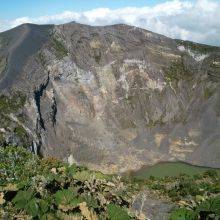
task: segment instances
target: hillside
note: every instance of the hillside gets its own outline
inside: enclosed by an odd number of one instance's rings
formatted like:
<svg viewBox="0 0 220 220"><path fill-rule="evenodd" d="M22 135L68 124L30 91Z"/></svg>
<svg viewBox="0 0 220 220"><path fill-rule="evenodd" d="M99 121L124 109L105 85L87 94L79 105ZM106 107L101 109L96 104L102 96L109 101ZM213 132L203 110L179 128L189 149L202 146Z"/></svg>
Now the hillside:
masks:
<svg viewBox="0 0 220 220"><path fill-rule="evenodd" d="M145 165L151 165L163 161L182 161L197 165L212 167L220 167L220 85L220 48L172 39L138 28L125 25L117 25L101 27L93 27L72 22L64 25L43 25L25 24L0 34L0 116L1 124L0 133L1 145L23 145L42 156L52 156L67 161L67 160L88 166L93 169L102 171L106 173L117 173L138 169Z"/></svg>

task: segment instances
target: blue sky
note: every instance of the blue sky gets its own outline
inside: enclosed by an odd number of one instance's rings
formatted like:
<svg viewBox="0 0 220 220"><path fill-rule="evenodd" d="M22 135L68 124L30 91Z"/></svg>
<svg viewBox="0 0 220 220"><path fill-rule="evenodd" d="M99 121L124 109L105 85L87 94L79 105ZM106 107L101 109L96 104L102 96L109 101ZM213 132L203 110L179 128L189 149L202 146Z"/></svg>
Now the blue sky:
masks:
<svg viewBox="0 0 220 220"><path fill-rule="evenodd" d="M0 0L0 19L13 19L18 17L29 16L33 17L47 15L56 14L66 10L78 11L82 11L89 10L96 8L105 7L113 9L125 7L137 7L150 6L155 5L162 2L165 2L165 0Z"/></svg>
<svg viewBox="0 0 220 220"><path fill-rule="evenodd" d="M49 24L61 24L73 21L80 23L91 25L108 25L122 23L139 27L173 38L193 41L201 43L220 46L220 0L0 0L0 32L4 31L24 23Z"/></svg>

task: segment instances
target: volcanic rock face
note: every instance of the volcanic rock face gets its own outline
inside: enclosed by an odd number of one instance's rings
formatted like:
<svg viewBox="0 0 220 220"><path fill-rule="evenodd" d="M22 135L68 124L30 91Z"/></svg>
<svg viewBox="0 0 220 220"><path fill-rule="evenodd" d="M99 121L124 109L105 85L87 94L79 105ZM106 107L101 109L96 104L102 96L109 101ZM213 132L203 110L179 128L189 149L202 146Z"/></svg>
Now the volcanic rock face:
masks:
<svg viewBox="0 0 220 220"><path fill-rule="evenodd" d="M142 29L124 25L118 25L102 27L94 27L72 23L56 26L41 26L26 24L0 34L0 86L1 92L8 95L13 91L19 91L27 96L27 100L23 110L26 116L26 121L22 122L41 154L53 156L78 162L106 172L121 172L132 169L138 169L143 165L156 163L162 161L180 160L194 164L220 168L220 48L171 39Z"/></svg>

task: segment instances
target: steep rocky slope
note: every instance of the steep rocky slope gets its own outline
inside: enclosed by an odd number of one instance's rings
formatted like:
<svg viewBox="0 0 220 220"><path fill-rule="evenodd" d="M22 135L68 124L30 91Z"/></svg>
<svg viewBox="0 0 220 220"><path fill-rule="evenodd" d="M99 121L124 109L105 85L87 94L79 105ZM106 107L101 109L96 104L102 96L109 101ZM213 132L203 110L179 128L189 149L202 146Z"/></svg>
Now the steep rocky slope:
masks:
<svg viewBox="0 0 220 220"><path fill-rule="evenodd" d="M3 140L17 145L22 141L14 130L16 126L25 131L26 140L34 151L46 156L50 155L73 162L75 161L106 172L122 172L132 169L137 169L144 165L152 164L162 161L171 161L180 160L194 164L220 168L220 48L172 39L141 29L125 25L118 25L102 27L94 27L73 23L56 26L51 25L41 26L26 24L0 34L0 87L3 100L10 96L20 94L25 97L25 104L14 111L0 113L1 118L6 116L14 122L6 127L2 126L0 133Z"/></svg>

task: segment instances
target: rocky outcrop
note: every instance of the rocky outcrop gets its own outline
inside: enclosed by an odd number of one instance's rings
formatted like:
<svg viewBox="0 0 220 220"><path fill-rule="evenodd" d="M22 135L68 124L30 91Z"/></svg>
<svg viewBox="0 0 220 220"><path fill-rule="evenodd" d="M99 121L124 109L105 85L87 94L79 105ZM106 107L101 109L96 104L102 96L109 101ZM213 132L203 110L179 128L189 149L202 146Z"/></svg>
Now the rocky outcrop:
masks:
<svg viewBox="0 0 220 220"><path fill-rule="evenodd" d="M162 198L157 198L158 194L156 197L152 191L148 191L147 190L140 192L135 198L132 204L132 207L133 209L137 214L142 213L142 216L144 213L144 219L164 220L169 219L170 214L172 209L174 209L174 204L166 199Z"/></svg>
<svg viewBox="0 0 220 220"><path fill-rule="evenodd" d="M220 86L220 48L171 39L142 29L125 25L118 25L102 27L94 27L72 23L56 26L38 26L28 24L0 34L1 41L8 41L0 49L0 57L7 58L7 66L0 75L0 86L2 93L6 93L10 90L20 91L28 96L24 109L27 115L26 125L38 138L38 144L41 154L67 159L70 155L76 162L107 172L122 172L132 169L137 169L146 164L152 164L162 161L172 161L179 160L202 166L220 167ZM22 62L17 67L15 60L22 55ZM26 35L22 39L13 37Z"/></svg>

